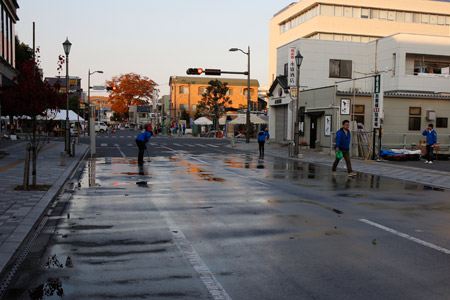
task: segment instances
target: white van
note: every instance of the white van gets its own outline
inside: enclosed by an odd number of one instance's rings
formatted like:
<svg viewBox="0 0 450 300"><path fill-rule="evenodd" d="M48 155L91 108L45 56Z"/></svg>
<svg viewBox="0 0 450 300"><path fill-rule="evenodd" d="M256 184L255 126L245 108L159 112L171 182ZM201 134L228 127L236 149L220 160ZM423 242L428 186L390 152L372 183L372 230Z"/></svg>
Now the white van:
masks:
<svg viewBox="0 0 450 300"><path fill-rule="evenodd" d="M107 132L108 130L108 126L103 122L95 121L95 132Z"/></svg>

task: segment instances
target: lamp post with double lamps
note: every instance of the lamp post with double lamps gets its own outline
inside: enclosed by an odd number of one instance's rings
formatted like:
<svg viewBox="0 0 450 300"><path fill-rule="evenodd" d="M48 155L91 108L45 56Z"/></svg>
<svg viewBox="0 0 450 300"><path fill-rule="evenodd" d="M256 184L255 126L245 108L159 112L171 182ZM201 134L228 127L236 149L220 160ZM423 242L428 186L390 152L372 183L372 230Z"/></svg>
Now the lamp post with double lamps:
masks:
<svg viewBox="0 0 450 300"><path fill-rule="evenodd" d="M68 68L69 64L69 56L70 50L72 45L68 39L67 37L66 40L63 44L64 51L66 56L66 124L65 147L65 151L69 156L71 155L70 150L70 141L69 110L69 87L70 89L69 82L69 72Z"/></svg>
<svg viewBox="0 0 450 300"><path fill-rule="evenodd" d="M240 51L248 56L248 67L247 76L248 74L247 83L247 103L246 124L246 143L249 143L250 139L250 129L251 125L250 120L250 106L251 102L250 85L250 46L248 46L248 52L246 52L241 49L237 48L232 48L228 50L232 52L239 51Z"/></svg>
<svg viewBox="0 0 450 300"><path fill-rule="evenodd" d="M299 150L299 102L300 74L300 68L302 63L303 57L299 51L298 50L295 59L297 67L297 74L296 83L297 91L295 109L295 115L294 136L294 142L295 146L294 153L298 158Z"/></svg>

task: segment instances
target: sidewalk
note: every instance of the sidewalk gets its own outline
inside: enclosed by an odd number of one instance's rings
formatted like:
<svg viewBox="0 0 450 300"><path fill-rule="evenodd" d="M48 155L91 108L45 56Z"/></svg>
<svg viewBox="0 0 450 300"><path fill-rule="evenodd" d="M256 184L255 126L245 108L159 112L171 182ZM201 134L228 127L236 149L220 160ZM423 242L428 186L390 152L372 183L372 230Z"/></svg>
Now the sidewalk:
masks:
<svg viewBox="0 0 450 300"><path fill-rule="evenodd" d="M15 186L23 184L24 168L24 160L27 141L21 141L6 144L1 142L0 150L10 153L0 158L0 273L2 273L10 260L39 220L52 200L58 193L61 188L72 173L80 160L88 149L88 145L81 144L76 147L76 156L67 158L66 162L66 166L60 166L60 153L64 151L64 143L56 142L51 142L45 146L38 156L37 167L38 185L53 185L48 191L18 191L14 190Z"/></svg>
<svg viewBox="0 0 450 300"><path fill-rule="evenodd" d="M423 162L396 162L384 161L380 162L368 161L357 159L352 159L352 166L354 171L373 175L408 181L429 186L441 188L450 189L450 161L438 161L431 165L424 164ZM300 159L292 158L291 159L303 162L324 165L330 167L330 171L335 158L334 156L302 149L300 152L304 157ZM288 150L287 146L282 146L278 144L270 143L266 143L265 148L265 154L271 156L288 159ZM236 141L235 148L244 151L254 153L256 158L259 155L257 142L252 140L247 144L243 141ZM342 173L345 167L345 163L341 162L338 167L338 174Z"/></svg>

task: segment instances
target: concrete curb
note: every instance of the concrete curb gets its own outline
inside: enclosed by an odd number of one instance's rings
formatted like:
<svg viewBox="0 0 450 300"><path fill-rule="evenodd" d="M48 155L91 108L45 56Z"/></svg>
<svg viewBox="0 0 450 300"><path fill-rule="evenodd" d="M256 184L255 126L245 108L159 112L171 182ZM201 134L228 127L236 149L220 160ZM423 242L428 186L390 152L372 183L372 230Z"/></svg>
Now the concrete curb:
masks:
<svg viewBox="0 0 450 300"><path fill-rule="evenodd" d="M40 220L46 213L48 208L52 202L60 193L64 187L65 183L76 170L76 168L79 164L86 156L90 148L88 145L79 159L74 159L70 165L52 185L52 186L26 216L12 234L8 238L5 243L9 242L11 246L14 244L21 243L10 253L2 253L2 258L0 261L0 274L2 275L9 267L13 262L29 235L33 233Z"/></svg>

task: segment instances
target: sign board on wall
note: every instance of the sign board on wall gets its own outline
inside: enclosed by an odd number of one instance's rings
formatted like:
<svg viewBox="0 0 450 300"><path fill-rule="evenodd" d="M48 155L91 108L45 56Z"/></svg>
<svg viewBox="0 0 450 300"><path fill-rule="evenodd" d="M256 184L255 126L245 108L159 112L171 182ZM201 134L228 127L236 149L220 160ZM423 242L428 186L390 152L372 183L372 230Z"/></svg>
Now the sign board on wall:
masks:
<svg viewBox="0 0 450 300"><path fill-rule="evenodd" d="M346 98L342 98L341 101L340 110L340 114L343 115L350 115L350 106L351 100Z"/></svg>
<svg viewBox="0 0 450 300"><path fill-rule="evenodd" d="M384 90L383 89L382 82L382 78L381 74L377 74L374 78L374 84L373 105L373 115L372 119L373 121L373 128L380 128L381 122L383 115Z"/></svg>
<svg viewBox="0 0 450 300"><path fill-rule="evenodd" d="M288 68L288 86L291 88L296 88L296 64L295 57L297 50L297 48L295 47L289 47L289 51Z"/></svg>

